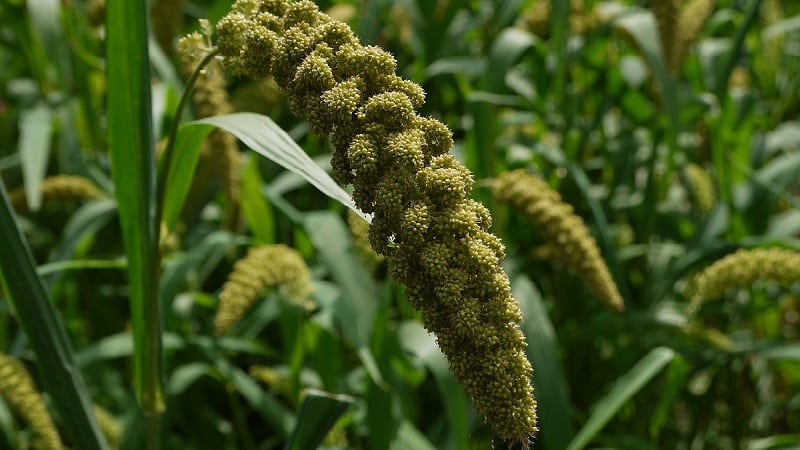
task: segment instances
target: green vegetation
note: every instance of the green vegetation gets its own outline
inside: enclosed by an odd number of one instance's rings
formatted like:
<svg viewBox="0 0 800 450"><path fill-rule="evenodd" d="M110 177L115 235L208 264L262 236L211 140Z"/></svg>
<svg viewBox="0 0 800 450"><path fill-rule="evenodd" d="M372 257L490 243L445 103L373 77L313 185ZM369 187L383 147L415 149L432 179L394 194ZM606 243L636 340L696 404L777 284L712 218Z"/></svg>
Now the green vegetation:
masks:
<svg viewBox="0 0 800 450"><path fill-rule="evenodd" d="M135 0L2 0L0 15L0 448L147 449L489 449L781 449L800 442L800 3L778 0L571 0L239 0Z"/></svg>

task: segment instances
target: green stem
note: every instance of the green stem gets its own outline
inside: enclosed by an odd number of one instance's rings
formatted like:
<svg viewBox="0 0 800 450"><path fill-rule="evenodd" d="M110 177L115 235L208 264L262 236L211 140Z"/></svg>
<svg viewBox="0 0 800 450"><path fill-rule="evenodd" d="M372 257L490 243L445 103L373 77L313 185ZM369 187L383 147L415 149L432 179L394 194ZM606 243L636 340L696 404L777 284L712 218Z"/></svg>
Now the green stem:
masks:
<svg viewBox="0 0 800 450"><path fill-rule="evenodd" d="M161 231L166 185L174 152L174 145L182 112L189 98L193 86L203 68L217 53L215 49L203 59L192 74L181 97L170 131L167 146L164 152L162 163L158 165L158 170L156 188L156 206L153 227L154 238L153 245L154 264L152 265L153 275L153 281L150 285L150 293L146 298L145 319L144 323L153 324L160 324L161 319L160 314L159 282L161 267L161 254L160 249ZM146 449L157 450L159 446L159 418L163 405L159 385L160 349L160 333L151 332L147 334L145 345L148 362L147 367L156 369L148 371L145 382L143 403L146 428Z"/></svg>
<svg viewBox="0 0 800 450"><path fill-rule="evenodd" d="M163 155L163 161L158 167L155 226L156 232L155 247L156 245L156 254L160 255L159 247L160 237L160 225L163 215L166 185L174 152L174 147L182 113L188 101L195 83L205 66L218 54L218 50L214 49L202 59L191 75L186 85L180 100L172 122L166 148Z"/></svg>

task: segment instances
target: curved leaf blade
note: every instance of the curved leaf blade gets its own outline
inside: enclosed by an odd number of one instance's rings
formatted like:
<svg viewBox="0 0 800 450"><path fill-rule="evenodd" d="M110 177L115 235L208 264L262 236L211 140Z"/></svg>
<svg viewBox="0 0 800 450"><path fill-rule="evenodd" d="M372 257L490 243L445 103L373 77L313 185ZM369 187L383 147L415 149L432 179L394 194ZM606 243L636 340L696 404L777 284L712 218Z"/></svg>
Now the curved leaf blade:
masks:
<svg viewBox="0 0 800 450"><path fill-rule="evenodd" d="M618 379L611 391L602 398L594 405L592 414L582 428L568 446L566 450L579 450L584 448L602 429L613 417L621 407L659 373L667 364L673 360L676 354L672 349L665 347L658 347L652 350L624 375Z"/></svg>
<svg viewBox="0 0 800 450"><path fill-rule="evenodd" d="M267 158L302 177L324 194L356 212L367 220L369 220L355 205L350 195L346 192L299 147L286 132L267 116L253 113L236 113L232 114L212 117L193 122L190 124L210 124L224 129L234 135L248 147Z"/></svg>

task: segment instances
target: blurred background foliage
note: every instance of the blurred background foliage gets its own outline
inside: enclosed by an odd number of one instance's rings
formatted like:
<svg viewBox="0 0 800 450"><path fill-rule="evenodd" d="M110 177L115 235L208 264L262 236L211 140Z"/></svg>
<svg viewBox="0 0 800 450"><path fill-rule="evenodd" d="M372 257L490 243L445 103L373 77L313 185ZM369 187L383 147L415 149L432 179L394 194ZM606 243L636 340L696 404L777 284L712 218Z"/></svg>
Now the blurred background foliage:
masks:
<svg viewBox="0 0 800 450"><path fill-rule="evenodd" d="M354 28L364 44L380 45L397 56L399 74L422 85L428 96L422 113L440 118L456 133L453 153L471 169L479 183L473 195L493 210L495 231L509 247L505 265L523 309L541 423L533 448L718 449L797 448L800 433L800 285L759 281L689 311L689 287L698 271L739 248L773 247L800 250L800 3L787 0L676 1L674 18L643 1L447 0L319 1L318 6ZM162 237L163 269L158 293L163 314L164 449L226 449L323 448L482 449L502 445L477 415L398 285L388 278L384 261L368 253L356 217L348 221L346 209L282 167L239 146L240 172L233 181L217 169L212 148L201 155L187 200ZM104 50L104 3L97 0L1 0L0 9L0 170L49 296L63 320L91 399L122 432L120 448L138 448L131 375L132 344L125 255L109 169L106 68ZM570 270L541 258L542 235L521 215L496 199L489 188L494 176L523 167L548 182L588 225L626 305L622 314L604 307ZM198 18L216 21L229 10L231 0L154 0L151 7L152 131L157 141L167 137L188 71L175 54L176 38L198 28ZM307 303L293 302L288 289L264 288L251 311L223 337L214 337L214 316L226 278L250 247L282 243L297 250L310 269L313 293ZM224 80L231 110L268 114L324 169L331 147L291 113L272 81ZM37 360L6 301L0 301L0 349L34 368ZM7 401L0 401L0 448L27 448L36 435ZM81 184L48 191L48 177L81 176ZM197 95L187 119L208 115ZM34 372L38 386L48 373Z"/></svg>

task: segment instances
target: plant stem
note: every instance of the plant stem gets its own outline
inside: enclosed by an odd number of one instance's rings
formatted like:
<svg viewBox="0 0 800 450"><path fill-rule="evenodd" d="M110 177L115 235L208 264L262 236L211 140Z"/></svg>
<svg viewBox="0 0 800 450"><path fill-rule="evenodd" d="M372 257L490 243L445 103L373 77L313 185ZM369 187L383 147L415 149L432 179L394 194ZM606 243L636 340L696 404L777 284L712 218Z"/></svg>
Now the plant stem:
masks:
<svg viewBox="0 0 800 450"><path fill-rule="evenodd" d="M214 49L202 59L191 75L186 85L176 110L171 126L166 148L163 155L163 161L158 168L155 223L156 237L155 242L156 250L156 254L160 255L159 247L160 237L160 225L163 215L166 185L174 152L174 147L182 113L188 101L195 83L205 66L218 54L218 50Z"/></svg>
<svg viewBox="0 0 800 450"><path fill-rule="evenodd" d="M160 314L159 283L161 268L161 253L160 249L161 231L166 185L174 152L174 144L176 139L180 118L191 93L192 88L203 68L217 53L215 49L207 55L200 63L191 76L182 95L172 123L166 149L163 156L163 161L158 166L156 189L156 203L155 214L152 226L154 231L153 249L154 261L152 268L153 272L149 295L146 298L146 312L145 323L152 324L160 324L161 320ZM159 387L159 371L161 354L160 349L160 333L151 332L147 334L145 345L148 362L147 367L154 370L148 370L143 391L143 404L146 427L146 448L150 450L157 450L159 446L159 419L160 413L163 408L163 401Z"/></svg>

